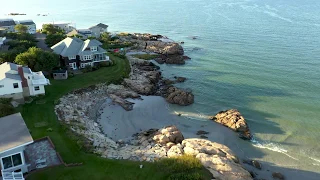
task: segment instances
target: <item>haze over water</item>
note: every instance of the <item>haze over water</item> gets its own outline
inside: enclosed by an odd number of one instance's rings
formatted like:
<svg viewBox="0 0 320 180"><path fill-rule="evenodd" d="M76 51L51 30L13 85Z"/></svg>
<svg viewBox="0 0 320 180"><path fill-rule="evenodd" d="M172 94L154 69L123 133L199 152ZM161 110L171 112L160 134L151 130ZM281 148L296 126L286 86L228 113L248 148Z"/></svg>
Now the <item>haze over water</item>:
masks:
<svg viewBox="0 0 320 180"><path fill-rule="evenodd" d="M0 0L5 7L0 11L0 18L32 19L38 24L55 21L74 22L77 28L86 28L100 22L108 24L110 31L145 32L165 35L177 41L184 41L186 54L192 58L185 66L163 66L164 74L169 77L175 75L188 77L188 81L180 86L193 89L196 99L195 104L188 107L182 107L170 106L172 111L183 111L195 120L202 120L200 115L213 115L219 111L231 108L238 108L247 120L256 141L249 144L238 140L241 147L254 145L266 154L262 157L256 157L262 160L281 166L320 172L320 51L319 47L320 39L320 0L294 0L290 1L284 0L190 0L186 1L152 0L137 1L133 0L114 1L102 0L94 0L82 2L75 0L57 0L48 2L35 0L26 0L14 1ZM11 17L3 15L12 12L26 13L28 16L17 16ZM189 36L198 36L194 41ZM48 14L46 17L35 14Z"/></svg>

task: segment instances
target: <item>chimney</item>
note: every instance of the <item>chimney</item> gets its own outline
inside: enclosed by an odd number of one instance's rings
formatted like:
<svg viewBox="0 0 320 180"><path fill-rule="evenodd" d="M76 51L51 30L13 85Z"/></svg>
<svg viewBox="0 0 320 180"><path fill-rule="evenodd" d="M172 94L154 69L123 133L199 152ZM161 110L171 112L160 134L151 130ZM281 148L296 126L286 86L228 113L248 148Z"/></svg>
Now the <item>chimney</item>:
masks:
<svg viewBox="0 0 320 180"><path fill-rule="evenodd" d="M20 76L22 80L22 85L23 89L24 87L28 87L28 83L26 78L24 77L23 68L22 66L18 66L18 73Z"/></svg>

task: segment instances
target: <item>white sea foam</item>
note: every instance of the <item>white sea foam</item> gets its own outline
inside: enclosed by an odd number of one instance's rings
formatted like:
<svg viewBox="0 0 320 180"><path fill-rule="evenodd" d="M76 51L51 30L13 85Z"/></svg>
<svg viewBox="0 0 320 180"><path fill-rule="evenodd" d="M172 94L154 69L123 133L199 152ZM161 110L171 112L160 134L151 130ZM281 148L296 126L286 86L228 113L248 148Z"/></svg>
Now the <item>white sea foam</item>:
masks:
<svg viewBox="0 0 320 180"><path fill-rule="evenodd" d="M251 141L255 147L263 149L267 149L272 151L277 152L284 154L289 157L295 160L300 160L288 154L288 150L285 149L280 147L281 146L274 143L262 142L260 142L258 141L253 138Z"/></svg>
<svg viewBox="0 0 320 180"><path fill-rule="evenodd" d="M268 11L264 11L262 12L272 17L280 19L291 23L293 22L291 19L283 17L278 14L274 12Z"/></svg>
<svg viewBox="0 0 320 180"><path fill-rule="evenodd" d="M320 166L320 160L312 157L307 157L310 159L317 162L318 163L312 163L312 165L319 166Z"/></svg>

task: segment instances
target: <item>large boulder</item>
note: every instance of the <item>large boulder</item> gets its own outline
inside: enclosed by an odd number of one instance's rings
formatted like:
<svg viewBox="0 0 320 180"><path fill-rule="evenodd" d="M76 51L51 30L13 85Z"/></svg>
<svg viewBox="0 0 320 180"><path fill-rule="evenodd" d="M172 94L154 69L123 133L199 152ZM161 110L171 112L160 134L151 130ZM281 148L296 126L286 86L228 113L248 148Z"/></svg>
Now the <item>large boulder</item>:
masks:
<svg viewBox="0 0 320 180"><path fill-rule="evenodd" d="M177 128L176 126L168 126L162 129L161 129L154 135L153 140L160 144L166 145L167 143L171 142L175 144L181 143L184 139L183 135L182 134Z"/></svg>
<svg viewBox="0 0 320 180"><path fill-rule="evenodd" d="M182 106L186 106L191 104L194 103L194 95L192 93L185 90L180 89L176 87L169 87L167 90L167 94L166 101L172 104L177 104Z"/></svg>
<svg viewBox="0 0 320 180"><path fill-rule="evenodd" d="M170 157L175 157L183 155L183 150L181 144L178 144L173 146L167 151L167 155L170 159Z"/></svg>
<svg viewBox="0 0 320 180"><path fill-rule="evenodd" d="M187 139L183 140L182 144L185 155L186 154L192 155L199 159L204 166L209 170L215 179L228 180L252 180L251 174L240 165L238 159L232 152L229 148L225 146L208 140L192 138L193 139Z"/></svg>
<svg viewBox="0 0 320 180"><path fill-rule="evenodd" d="M250 140L252 137L248 126L244 118L240 113L239 111L235 109L231 109L231 110L222 111L212 117L210 117L210 119L232 129L233 130L237 132L239 132L239 137L246 140Z"/></svg>

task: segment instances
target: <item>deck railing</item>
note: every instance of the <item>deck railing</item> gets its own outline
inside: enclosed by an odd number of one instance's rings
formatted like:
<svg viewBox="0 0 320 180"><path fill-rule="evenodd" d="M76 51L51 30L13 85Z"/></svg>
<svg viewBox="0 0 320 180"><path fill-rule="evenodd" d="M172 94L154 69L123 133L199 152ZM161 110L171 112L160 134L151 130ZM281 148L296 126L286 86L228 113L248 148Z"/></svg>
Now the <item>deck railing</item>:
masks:
<svg viewBox="0 0 320 180"><path fill-rule="evenodd" d="M2 171L2 176L3 180L24 180L24 178L22 172L14 172Z"/></svg>

